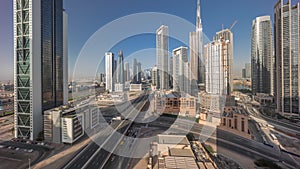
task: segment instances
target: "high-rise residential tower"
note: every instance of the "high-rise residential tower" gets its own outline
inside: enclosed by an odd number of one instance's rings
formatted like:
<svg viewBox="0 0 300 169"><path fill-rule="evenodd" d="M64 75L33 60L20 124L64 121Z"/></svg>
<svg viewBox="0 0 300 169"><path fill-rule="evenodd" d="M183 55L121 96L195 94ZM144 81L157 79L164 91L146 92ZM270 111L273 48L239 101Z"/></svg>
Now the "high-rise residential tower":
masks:
<svg viewBox="0 0 300 169"><path fill-rule="evenodd" d="M125 78L126 76L126 81L130 81L130 71L129 64L127 61L125 64L125 71L126 69L125 73L126 71Z"/></svg>
<svg viewBox="0 0 300 169"><path fill-rule="evenodd" d="M230 30L226 29L217 33L214 39L214 41L204 46L204 51L206 74L206 92L210 94L223 95L230 95L233 87L232 67L233 53L233 36Z"/></svg>
<svg viewBox="0 0 300 169"><path fill-rule="evenodd" d="M152 80L152 87L153 85L155 89L157 89L158 77L157 67L155 65L152 69L152 76L151 74Z"/></svg>
<svg viewBox="0 0 300 169"><path fill-rule="evenodd" d="M106 80L106 90L108 90L110 92L114 91L115 82L114 80L115 66L116 68L115 63L114 54L112 52L108 52L106 53L105 54L105 64Z"/></svg>
<svg viewBox="0 0 300 169"><path fill-rule="evenodd" d="M197 47L196 49L197 43L196 32L190 32L189 44L190 46L190 60L191 74L190 78L191 84L191 89L193 94L197 95L198 91L198 77L199 73L198 64L199 59L197 53Z"/></svg>
<svg viewBox="0 0 300 169"><path fill-rule="evenodd" d="M272 35L272 24L269 16L261 16L254 19L252 23L251 44L251 49L252 81L252 90L253 94L260 93L264 93L272 95L274 94L273 85L274 80L273 77L273 51L272 40L273 42Z"/></svg>
<svg viewBox="0 0 300 169"><path fill-rule="evenodd" d="M173 86L173 56L171 56L170 58L170 62L169 66L170 64L169 68L170 66L169 75L169 87L172 88Z"/></svg>
<svg viewBox="0 0 300 169"><path fill-rule="evenodd" d="M15 110L14 121L15 137L30 139L32 140L38 137L38 134L42 131L43 125L42 117L43 111L63 104L64 100L64 60L64 49L63 8L63 4L62 0L13 0L14 20L14 65L15 99L14 97Z"/></svg>
<svg viewBox="0 0 300 169"><path fill-rule="evenodd" d="M246 78L250 79L251 77L251 63L245 63L245 78Z"/></svg>
<svg viewBox="0 0 300 169"><path fill-rule="evenodd" d="M117 83L122 84L124 84L124 63L123 52L124 51L120 50L118 55L118 59L117 74Z"/></svg>
<svg viewBox="0 0 300 169"><path fill-rule="evenodd" d="M276 72L275 81L275 89L277 89L275 92L277 105L277 109L281 114L289 116L294 115L299 116L300 109L299 105L300 85L299 86L300 78L299 79L300 71L300 55L299 51L300 27L299 23L300 19L299 12L299 2L293 6L291 0L289 0L285 4L283 0L279 0L275 5L274 10L274 32L275 54L275 74Z"/></svg>
<svg viewBox="0 0 300 169"><path fill-rule="evenodd" d="M140 62L138 62L137 65L137 83L141 83L142 79L142 66Z"/></svg>
<svg viewBox="0 0 300 169"><path fill-rule="evenodd" d="M138 79L137 80L138 76L137 68L138 70L137 65L137 59L134 58L133 63L133 69L132 67L133 71L133 83L137 83Z"/></svg>
<svg viewBox="0 0 300 169"><path fill-rule="evenodd" d="M189 85L189 77L187 69L189 69L188 64L188 48L186 47L180 47L175 49L174 49L172 53L173 55L173 90L177 92L183 92L188 93Z"/></svg>
<svg viewBox="0 0 300 169"><path fill-rule="evenodd" d="M68 103L68 16L66 12L64 10L63 15L63 56L64 54L63 59L63 103L66 104Z"/></svg>
<svg viewBox="0 0 300 169"><path fill-rule="evenodd" d="M158 89L164 90L168 90L169 89L169 85L168 64L168 27L164 25L162 25L156 32L156 60L158 71L158 83L157 85Z"/></svg>

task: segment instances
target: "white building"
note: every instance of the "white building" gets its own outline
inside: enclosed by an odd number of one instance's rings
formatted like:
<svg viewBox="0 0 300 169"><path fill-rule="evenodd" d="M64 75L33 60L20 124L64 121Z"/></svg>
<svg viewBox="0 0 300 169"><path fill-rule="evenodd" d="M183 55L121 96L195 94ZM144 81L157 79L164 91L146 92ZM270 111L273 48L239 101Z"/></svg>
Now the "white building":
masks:
<svg viewBox="0 0 300 169"><path fill-rule="evenodd" d="M112 52L108 52L106 53L105 54L105 63L106 79L106 90L110 91L110 92L114 91L114 69L115 71L114 66L115 66L114 63L114 54Z"/></svg>
<svg viewBox="0 0 300 169"><path fill-rule="evenodd" d="M73 125L72 124L78 115L79 122L82 127L83 133L88 133L94 129L99 123L100 117L99 110L97 105L90 105L86 104L75 108L73 107L63 106L59 107L49 110L45 111L43 116L44 126L43 131L44 129L44 139L49 142L58 143L71 143L70 140L72 140L72 142L76 141L77 137L81 137L82 135L77 133L78 134L69 135L70 137L64 135L69 132L70 134L71 130L76 133L79 129L76 129L77 126ZM65 137L65 140L62 138ZM65 120L65 124L63 123Z"/></svg>
<svg viewBox="0 0 300 169"><path fill-rule="evenodd" d="M272 24L270 16L261 16L254 19L252 23L251 46L251 50L252 80L252 90L253 94L260 93L264 93L274 95L274 70L273 72L274 66L273 46L272 29ZM247 68L245 73L246 75Z"/></svg>
<svg viewBox="0 0 300 169"><path fill-rule="evenodd" d="M161 90L168 90L169 88L168 63L168 27L164 25L162 25L156 32L156 63L158 70L158 79L157 88Z"/></svg>
<svg viewBox="0 0 300 169"><path fill-rule="evenodd" d="M205 61L206 75L206 92L210 94L223 95L230 95L232 91L233 85L232 69L233 51L233 36L230 30L226 29L217 33L214 39L214 41L204 46L204 52Z"/></svg>
<svg viewBox="0 0 300 169"><path fill-rule="evenodd" d="M173 90L177 92L182 92L189 93L189 75L188 52L188 48L186 47L181 47L174 49L172 53L173 55Z"/></svg>
<svg viewBox="0 0 300 169"><path fill-rule="evenodd" d="M142 91L142 84L130 84L130 91Z"/></svg>
<svg viewBox="0 0 300 169"><path fill-rule="evenodd" d="M62 120L62 124L61 129L62 130L61 134L62 142L71 144L75 142L77 140L84 135L84 122L83 117L82 115L78 115L74 114L76 115L71 115L63 117L61 120Z"/></svg>

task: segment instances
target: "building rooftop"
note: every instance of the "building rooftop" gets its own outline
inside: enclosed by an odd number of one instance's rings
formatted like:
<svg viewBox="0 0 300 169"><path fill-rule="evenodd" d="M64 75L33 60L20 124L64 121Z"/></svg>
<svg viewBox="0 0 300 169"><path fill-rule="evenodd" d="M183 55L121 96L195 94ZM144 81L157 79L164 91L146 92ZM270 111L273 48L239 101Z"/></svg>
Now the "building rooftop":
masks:
<svg viewBox="0 0 300 169"><path fill-rule="evenodd" d="M247 115L246 111L242 108L240 107L233 106L229 107L224 107L223 116L226 117L233 117L234 114Z"/></svg>
<svg viewBox="0 0 300 169"><path fill-rule="evenodd" d="M194 157L194 155L191 149L182 149L176 148L172 148L168 151L170 151L170 156L185 157Z"/></svg>
<svg viewBox="0 0 300 169"><path fill-rule="evenodd" d="M183 145L188 145L190 144L187 138L185 137L187 136L177 135L158 135L158 143L161 144L168 144Z"/></svg>
<svg viewBox="0 0 300 169"><path fill-rule="evenodd" d="M198 169L198 167L194 159L195 158L187 157L175 157L169 156L164 158L165 162L164 163L166 168L171 169Z"/></svg>

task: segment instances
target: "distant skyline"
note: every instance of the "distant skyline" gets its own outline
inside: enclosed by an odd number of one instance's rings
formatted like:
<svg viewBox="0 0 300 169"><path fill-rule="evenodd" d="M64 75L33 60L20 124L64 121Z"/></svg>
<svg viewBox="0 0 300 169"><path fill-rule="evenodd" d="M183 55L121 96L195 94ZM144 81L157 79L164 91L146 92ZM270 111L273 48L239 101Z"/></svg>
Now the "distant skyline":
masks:
<svg viewBox="0 0 300 169"><path fill-rule="evenodd" d="M124 16L131 14L145 12L160 12L178 16L187 20L193 24L196 24L196 8L197 0L188 1L184 0L166 0L162 1L156 0L145 0L135 1L134 3L122 0L113 0L109 1L101 0L84 0L79 1L65 0L64 7L69 16L69 72L73 71L74 64L82 48L91 35L107 23ZM234 76L241 76L241 71L245 63L250 62L250 40L252 20L259 16L270 15L273 23L273 8L277 0L267 0L263 1L259 0L246 1L234 0L225 1L215 0L201 0L201 15L204 35L205 33L210 40L214 36L216 32L222 30L222 24L224 24L224 28L229 28L234 21L238 20L237 24L232 30L234 38ZM0 80L13 80L13 17L12 0L1 0L0 7ZM155 49L155 35L145 35L135 36L125 40L113 47L110 51L116 54L121 48L124 52L124 61L127 56L135 53L142 64L144 69L155 65L155 50L146 50L150 48ZM175 40L170 40L169 47L170 52L183 44ZM170 30L177 29L167 24ZM104 53L98 53L97 55L104 57ZM188 32L184 32L186 35L188 40ZM88 62L89 56L85 56ZM141 53L139 50L147 51ZM144 56L137 56L142 53ZM300 1L294 0L293 3ZM120 26L119 30L123 30Z"/></svg>

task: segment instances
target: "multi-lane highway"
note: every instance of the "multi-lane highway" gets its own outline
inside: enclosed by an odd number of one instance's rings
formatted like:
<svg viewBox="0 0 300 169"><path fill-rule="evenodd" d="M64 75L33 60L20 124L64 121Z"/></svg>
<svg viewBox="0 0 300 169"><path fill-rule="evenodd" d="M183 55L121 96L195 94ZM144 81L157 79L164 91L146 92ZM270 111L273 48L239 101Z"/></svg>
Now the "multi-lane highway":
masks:
<svg viewBox="0 0 300 169"><path fill-rule="evenodd" d="M113 122L112 126L107 126L96 135L91 143L88 145L80 152L64 167L65 169L88 168L102 168L106 162L109 158L112 152L122 137L127 131L130 126L131 126L132 120L126 120L129 119L133 119L146 104L148 95L144 95L136 99L132 103L124 104L117 109L125 118L124 120Z"/></svg>

